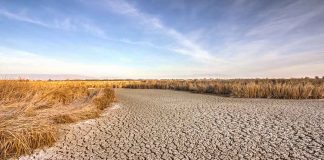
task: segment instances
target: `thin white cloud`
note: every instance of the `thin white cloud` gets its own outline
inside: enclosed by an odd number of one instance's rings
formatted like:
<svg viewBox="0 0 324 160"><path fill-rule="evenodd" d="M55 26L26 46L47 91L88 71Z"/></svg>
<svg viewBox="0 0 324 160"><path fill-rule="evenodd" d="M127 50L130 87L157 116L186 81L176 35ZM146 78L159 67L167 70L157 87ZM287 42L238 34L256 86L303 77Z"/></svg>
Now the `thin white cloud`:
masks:
<svg viewBox="0 0 324 160"><path fill-rule="evenodd" d="M163 24L160 19L151 15L144 13L138 9L134 6L127 2L122 0L105 0L104 2L106 7L111 11L115 13L120 14L136 19L140 23L149 27L153 30L156 30L177 41L177 45L172 47L168 49L180 54L189 56L196 60L207 63L226 63L225 60L218 58L214 57L208 50L202 48L198 43L191 40L184 35L172 28Z"/></svg>
<svg viewBox="0 0 324 160"><path fill-rule="evenodd" d="M73 31L81 31L100 37L104 37L106 36L104 30L97 26L84 19L82 20L69 17L59 17L61 18L54 17L52 21L44 20L42 20L27 14L26 12L17 13L11 12L1 7L0 12L0 16L2 15L3 16L13 20L24 22L40 26L47 28L54 29L66 30Z"/></svg>
<svg viewBox="0 0 324 160"><path fill-rule="evenodd" d="M45 27L49 27L47 28L53 27L47 24L48 23L43 23L43 22L36 19L30 17L26 15L13 13L6 10L2 8L1 10L0 8L0 15L4 16L8 18L20 21L29 23L42 26Z"/></svg>
<svg viewBox="0 0 324 160"><path fill-rule="evenodd" d="M2 15L3 16L14 20L28 23L52 29L56 29L72 31L80 31L85 32L102 39L114 42L123 43L131 45L147 46L155 48L163 49L162 47L154 44L148 41L135 41L128 39L124 38L118 39L114 38L110 38L106 33L104 29L86 19L78 19L70 17L58 18L52 18L53 20L51 21L47 21L41 20L26 14L27 13L16 13L10 12L5 9L1 8L3 9L0 9L0 16ZM51 10L51 14L55 14L55 10Z"/></svg>
<svg viewBox="0 0 324 160"><path fill-rule="evenodd" d="M262 23L251 28L251 30L245 35L250 36L254 36L269 37L274 35L283 34L284 34L302 25L307 24L308 21L324 13L324 6L322 5L310 5L308 4L312 2L304 1L295 1L295 2L283 7L277 8L270 10L265 13L261 17L265 18L264 19Z"/></svg>
<svg viewBox="0 0 324 160"><path fill-rule="evenodd" d="M261 19L260 23L252 25L248 28L243 28L231 33L224 38L228 39L225 44L217 47L217 52L225 59L231 62L229 66L222 68L221 73L231 73L231 75L238 77L255 77L259 76L266 77L297 77L301 75L308 76L320 75L324 73L324 46L324 35L321 33L316 34L312 33L312 28L320 26L324 27L324 23L313 21L323 16L324 10L324 5L308 4L312 2L304 1L295 1L287 5L274 7L267 11L261 11L260 16L255 16ZM235 26L236 22L231 22L230 25ZM227 31L226 28L221 28L220 31ZM244 8L242 4L236 7ZM246 32L247 33L242 35L241 32Z"/></svg>

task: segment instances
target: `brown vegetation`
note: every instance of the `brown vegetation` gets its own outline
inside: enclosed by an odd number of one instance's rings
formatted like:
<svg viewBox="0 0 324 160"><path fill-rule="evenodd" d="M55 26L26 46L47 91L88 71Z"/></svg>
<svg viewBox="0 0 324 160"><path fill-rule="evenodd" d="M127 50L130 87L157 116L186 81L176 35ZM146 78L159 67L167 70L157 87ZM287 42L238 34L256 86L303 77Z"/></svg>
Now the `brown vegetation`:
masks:
<svg viewBox="0 0 324 160"><path fill-rule="evenodd" d="M123 86L127 88L158 89L168 89L189 91L199 93L210 93L219 95L235 97L244 98L267 98L290 99L319 99L324 98L324 79L310 79L308 78L304 79L243 79L221 80L207 80L209 79L201 80L147 80L133 83Z"/></svg>
<svg viewBox="0 0 324 160"><path fill-rule="evenodd" d="M110 105L114 100L114 91L102 85L96 84L97 88L89 89L90 83L78 82L64 82L20 81L0 81L0 159L17 156L30 153L35 149L44 146L53 144L57 138L59 125L65 123L75 122L81 120L98 117L102 110Z"/></svg>

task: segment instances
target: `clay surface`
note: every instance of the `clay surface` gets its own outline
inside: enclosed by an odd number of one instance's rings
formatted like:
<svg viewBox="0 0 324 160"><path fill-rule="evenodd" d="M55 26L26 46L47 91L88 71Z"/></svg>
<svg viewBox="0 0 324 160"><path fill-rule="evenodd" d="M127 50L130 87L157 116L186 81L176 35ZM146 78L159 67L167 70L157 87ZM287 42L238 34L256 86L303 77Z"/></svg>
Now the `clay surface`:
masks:
<svg viewBox="0 0 324 160"><path fill-rule="evenodd" d="M99 118L69 125L62 129L62 135L56 144L52 147L36 151L33 155L23 157L19 159L276 159L324 159L324 100L287 100L226 98L213 95L197 94L179 91L161 90L120 89L116 90L118 103L109 109Z"/></svg>

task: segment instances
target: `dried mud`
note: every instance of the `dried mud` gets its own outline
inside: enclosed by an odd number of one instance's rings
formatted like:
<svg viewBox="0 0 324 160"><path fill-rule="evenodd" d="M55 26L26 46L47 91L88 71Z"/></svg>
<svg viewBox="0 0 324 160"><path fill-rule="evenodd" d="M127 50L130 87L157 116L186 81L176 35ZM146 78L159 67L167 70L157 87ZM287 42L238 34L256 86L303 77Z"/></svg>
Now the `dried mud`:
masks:
<svg viewBox="0 0 324 160"><path fill-rule="evenodd" d="M52 147L36 151L33 155L23 157L19 159L276 159L324 159L324 100L289 100L228 98L211 95L197 94L182 91L129 89L118 89L117 94L118 104L108 110L99 118L78 123L67 126L62 129L62 135L57 143Z"/></svg>

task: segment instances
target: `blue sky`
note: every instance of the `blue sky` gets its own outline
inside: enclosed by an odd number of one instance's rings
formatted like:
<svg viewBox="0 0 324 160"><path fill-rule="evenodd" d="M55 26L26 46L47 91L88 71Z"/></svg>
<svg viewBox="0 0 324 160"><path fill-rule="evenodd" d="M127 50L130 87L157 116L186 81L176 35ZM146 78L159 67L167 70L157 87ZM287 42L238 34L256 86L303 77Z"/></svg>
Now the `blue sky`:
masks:
<svg viewBox="0 0 324 160"><path fill-rule="evenodd" d="M224 1L206 0L137 0L70 0L66 1L48 0L29 0L25 1L11 0L0 0L0 74L75 74L95 77L118 78L218 78L285 77L322 76L324 72L324 1L320 0L228 0Z"/></svg>

